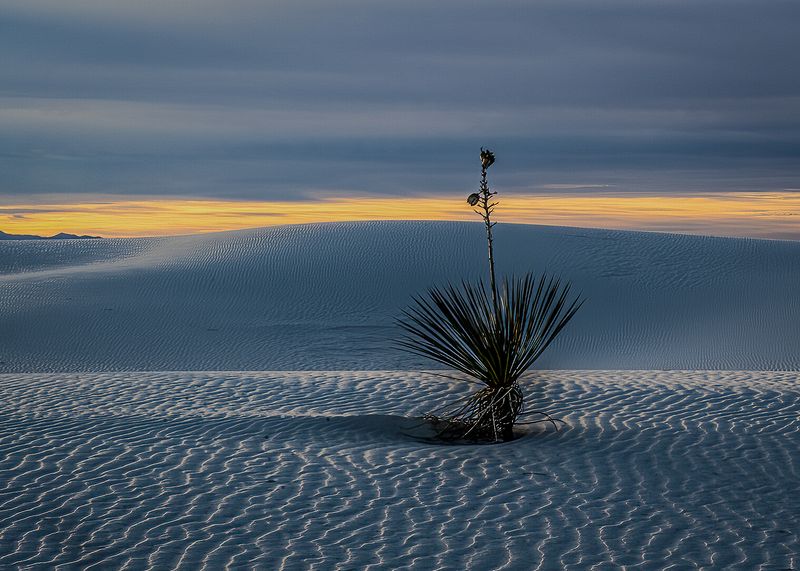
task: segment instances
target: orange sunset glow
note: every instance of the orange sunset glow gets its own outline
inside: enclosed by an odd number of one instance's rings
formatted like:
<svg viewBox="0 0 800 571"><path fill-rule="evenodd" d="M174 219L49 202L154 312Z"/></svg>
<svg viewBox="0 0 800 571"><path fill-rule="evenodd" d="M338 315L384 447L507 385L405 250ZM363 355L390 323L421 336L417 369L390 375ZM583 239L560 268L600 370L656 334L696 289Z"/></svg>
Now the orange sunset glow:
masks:
<svg viewBox="0 0 800 571"><path fill-rule="evenodd" d="M60 232L98 235L106 237L160 236L213 232L282 224L363 220L454 220L475 221L476 217L460 196L437 196L433 197L381 197L339 198L313 201L277 202L173 199L84 201L68 204L13 204L0 207L0 230L16 234L51 235ZM498 218L499 222L676 232L725 236L745 236L771 238L800 238L800 192L743 193L738 192L683 195L566 194L528 194L502 198Z"/></svg>

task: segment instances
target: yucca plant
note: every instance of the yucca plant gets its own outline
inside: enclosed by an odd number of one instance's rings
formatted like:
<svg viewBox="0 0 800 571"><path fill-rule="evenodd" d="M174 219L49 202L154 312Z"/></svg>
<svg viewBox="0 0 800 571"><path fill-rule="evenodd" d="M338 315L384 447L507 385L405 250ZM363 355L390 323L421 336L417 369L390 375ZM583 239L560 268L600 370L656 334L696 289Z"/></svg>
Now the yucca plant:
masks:
<svg viewBox="0 0 800 571"><path fill-rule="evenodd" d="M404 311L398 323L406 335L397 341L400 347L438 362L467 375L468 379L483 385L481 389L461 400L427 416L438 425L440 436L453 439L504 441L513 440L513 426L524 411L524 396L518 382L522 374L532 365L572 318L583 303L579 296L569 301L570 284L553 277L526 275L520 278L506 278L498 289L496 285L491 215L497 203L487 181L487 170L495 161L494 153L481 147L482 172L479 192L470 194L467 201L484 220L487 236L490 280L488 293L482 280L475 284L464 281L459 286L431 287L425 296L414 297L412 306ZM552 418L542 412L534 411L552 422Z"/></svg>

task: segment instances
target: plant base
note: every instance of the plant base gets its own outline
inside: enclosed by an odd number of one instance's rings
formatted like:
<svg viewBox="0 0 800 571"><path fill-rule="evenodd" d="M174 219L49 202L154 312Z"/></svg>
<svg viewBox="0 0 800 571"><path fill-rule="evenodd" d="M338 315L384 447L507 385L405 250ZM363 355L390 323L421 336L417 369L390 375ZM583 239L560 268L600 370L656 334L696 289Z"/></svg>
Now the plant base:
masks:
<svg viewBox="0 0 800 571"><path fill-rule="evenodd" d="M459 440L481 442L506 442L514 439L513 427L522 409L523 395L518 385L515 383L505 387L486 387L473 394L462 403L457 403L440 415L432 414L425 417L435 424L440 438L447 440Z"/></svg>

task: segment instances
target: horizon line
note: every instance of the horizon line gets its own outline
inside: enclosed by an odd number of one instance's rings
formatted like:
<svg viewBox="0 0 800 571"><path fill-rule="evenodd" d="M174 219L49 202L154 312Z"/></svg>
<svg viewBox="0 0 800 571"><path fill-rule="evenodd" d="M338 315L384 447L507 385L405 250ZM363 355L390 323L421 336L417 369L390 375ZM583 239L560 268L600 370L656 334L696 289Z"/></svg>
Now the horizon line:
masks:
<svg viewBox="0 0 800 571"><path fill-rule="evenodd" d="M62 233L113 238L178 236L306 223L397 220L480 222L463 197L448 195L402 197L338 197L301 201L270 201L172 198L152 199L131 198L83 200L75 202L22 203L0 207L0 226L6 233L47 236ZM700 235L800 240L800 192L730 192L667 194L639 193L515 193L509 196L499 195L497 222L507 223L680 233Z"/></svg>

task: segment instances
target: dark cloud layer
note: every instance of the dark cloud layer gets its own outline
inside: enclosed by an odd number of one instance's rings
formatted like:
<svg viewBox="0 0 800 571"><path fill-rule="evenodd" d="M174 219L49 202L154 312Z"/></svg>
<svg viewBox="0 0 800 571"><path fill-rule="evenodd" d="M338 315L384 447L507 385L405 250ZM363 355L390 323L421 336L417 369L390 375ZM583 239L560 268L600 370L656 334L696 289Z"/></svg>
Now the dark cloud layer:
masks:
<svg viewBox="0 0 800 571"><path fill-rule="evenodd" d="M341 192L399 193L456 191L472 183L477 147L490 144L498 152L497 184L535 190L565 184L609 184L621 190L771 190L800 187L800 35L796 31L800 8L796 1L647 1L373 2L143 1L120 4L101 0L5 0L0 17L0 195L20 197L75 192L282 199Z"/></svg>

